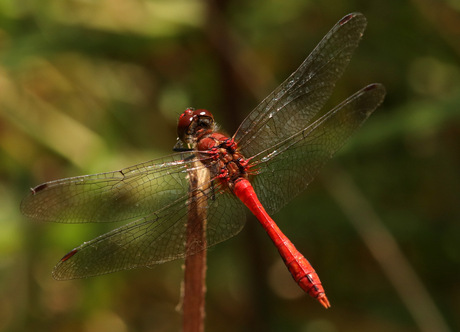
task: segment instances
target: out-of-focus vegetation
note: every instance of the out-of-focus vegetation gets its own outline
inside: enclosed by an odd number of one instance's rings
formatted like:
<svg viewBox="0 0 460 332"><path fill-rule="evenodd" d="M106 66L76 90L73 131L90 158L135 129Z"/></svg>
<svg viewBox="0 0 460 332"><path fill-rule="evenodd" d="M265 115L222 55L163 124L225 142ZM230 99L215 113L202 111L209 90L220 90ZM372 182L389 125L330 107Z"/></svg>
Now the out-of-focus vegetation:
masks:
<svg viewBox="0 0 460 332"><path fill-rule="evenodd" d="M408 264L390 271L376 261L354 225L327 188L343 185L331 166L323 170L322 177L313 183L307 192L274 217L284 231L317 268L333 307L326 311L296 287L262 229L251 218L241 234L209 251L206 325L208 331L291 331L314 332L357 331L450 331L459 330L460 286L460 35L460 6L454 1L443 0L299 1L201 1L195 0L133 1L29 1L3 0L0 4L0 331L178 331L182 317L176 309L180 301L181 261L164 264L151 269L133 270L85 280L58 282L51 279L51 268L65 252L117 225L67 225L34 223L19 215L19 202L31 186L57 178L114 170L169 153L175 142L176 117L188 106L210 109L223 127L231 134L247 113L300 63L337 20L351 11L363 11L369 22L364 38L343 78L339 82L329 105L334 105L369 82L382 82L389 92L384 103L334 161L354 183L352 193L341 187L346 207L354 206L351 198L358 194L398 245ZM421 286L406 296L425 299L408 306L387 275ZM379 254L388 254L384 240ZM414 278L405 273L413 267ZM383 238L378 232L373 239Z"/></svg>

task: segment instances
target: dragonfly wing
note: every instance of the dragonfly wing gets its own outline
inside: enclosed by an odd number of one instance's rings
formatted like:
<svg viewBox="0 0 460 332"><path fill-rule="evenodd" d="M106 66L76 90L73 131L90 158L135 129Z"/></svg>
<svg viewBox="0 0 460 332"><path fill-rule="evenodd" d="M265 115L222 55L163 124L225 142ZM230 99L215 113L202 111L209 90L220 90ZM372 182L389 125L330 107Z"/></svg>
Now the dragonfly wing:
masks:
<svg viewBox="0 0 460 332"><path fill-rule="evenodd" d="M57 264L53 271L53 278L60 280L82 278L111 273L116 271L152 265L182 257L184 253L186 209L187 196L180 199L166 209L156 212L148 217L137 220L98 237L74 249Z"/></svg>
<svg viewBox="0 0 460 332"><path fill-rule="evenodd" d="M21 210L24 215L37 220L67 223L100 222L108 222L126 220L133 220L147 215L165 206L187 193L188 185L186 178L186 174L194 155L190 153L179 153L168 157L139 164L119 171L74 177L48 182L33 188L28 196L21 202Z"/></svg>
<svg viewBox="0 0 460 332"><path fill-rule="evenodd" d="M366 26L366 19L361 13L353 13L344 17L331 29L297 70L290 76L256 107L243 122L235 134L235 138L245 156L250 157L265 149L268 142L275 144L282 141L303 129L323 106L331 94L336 82L342 74L349 62L353 52L357 47Z"/></svg>
<svg viewBox="0 0 460 332"><path fill-rule="evenodd" d="M213 197L210 197L210 202L206 229L208 246L214 245L230 238L239 233L245 224L246 216L246 209L242 202L230 191L221 189L219 193Z"/></svg>
<svg viewBox="0 0 460 332"><path fill-rule="evenodd" d="M286 204L305 189L315 176L324 163L339 149L352 134L370 115L383 101L385 94L385 88L379 84L371 84L356 93L295 135L264 151L254 158L255 168L257 169L257 163L263 164L258 174L252 181L255 190L260 200L269 213L275 213Z"/></svg>
<svg viewBox="0 0 460 332"><path fill-rule="evenodd" d="M186 226L188 211L188 193L171 204L147 217L132 222L83 244L70 252L57 264L53 272L55 279L62 280L89 277L129 269L148 266L176 259L185 257L186 253L185 245L186 241ZM207 243L199 244L194 243L193 251L188 250L187 254L191 254L225 240L239 232L243 226L245 218L244 206L230 192L207 190L199 203L206 204L208 210L206 232ZM202 188L196 190L203 192Z"/></svg>

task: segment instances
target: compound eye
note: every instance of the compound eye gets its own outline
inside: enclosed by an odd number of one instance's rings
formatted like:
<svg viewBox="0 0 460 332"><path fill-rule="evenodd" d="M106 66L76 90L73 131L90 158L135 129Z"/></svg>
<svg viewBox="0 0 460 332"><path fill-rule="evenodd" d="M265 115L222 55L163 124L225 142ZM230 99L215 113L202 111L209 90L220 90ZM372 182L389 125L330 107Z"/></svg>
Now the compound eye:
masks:
<svg viewBox="0 0 460 332"><path fill-rule="evenodd" d="M198 109L194 111L194 114L198 116L199 117L206 117L212 119L213 119L213 115L208 110L202 109Z"/></svg>
<svg viewBox="0 0 460 332"><path fill-rule="evenodd" d="M190 126L194 120L196 116L195 114L195 110L192 108L187 108L179 117L177 128L178 137L183 142Z"/></svg>
<svg viewBox="0 0 460 332"><path fill-rule="evenodd" d="M207 110L203 109L198 109L194 111L194 113L198 120L198 125L202 127L212 128L210 127L214 124L214 119L212 113Z"/></svg>

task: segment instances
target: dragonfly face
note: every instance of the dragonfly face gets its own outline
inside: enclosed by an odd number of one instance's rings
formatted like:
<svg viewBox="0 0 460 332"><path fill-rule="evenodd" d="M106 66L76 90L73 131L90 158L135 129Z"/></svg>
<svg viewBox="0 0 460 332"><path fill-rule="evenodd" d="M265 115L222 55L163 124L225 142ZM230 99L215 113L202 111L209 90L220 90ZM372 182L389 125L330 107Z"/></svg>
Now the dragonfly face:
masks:
<svg viewBox="0 0 460 332"><path fill-rule="evenodd" d="M179 140L187 146L191 146L195 141L207 131L214 131L215 127L215 124L213 116L209 111L203 109L199 109L187 108L180 116L178 122L177 131Z"/></svg>

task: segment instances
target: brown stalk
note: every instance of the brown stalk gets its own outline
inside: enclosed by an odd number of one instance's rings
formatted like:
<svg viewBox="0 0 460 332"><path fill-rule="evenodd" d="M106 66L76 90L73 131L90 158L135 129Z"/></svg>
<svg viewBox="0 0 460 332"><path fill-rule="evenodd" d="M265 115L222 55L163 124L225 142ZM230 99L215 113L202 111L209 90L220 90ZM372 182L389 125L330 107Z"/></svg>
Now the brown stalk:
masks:
<svg viewBox="0 0 460 332"><path fill-rule="evenodd" d="M207 214L206 183L209 183L209 172L205 167L198 170L194 169L188 173L190 186L189 195L188 217L186 231L186 255L184 271L184 282L182 303L183 307L183 332L204 332L205 298L206 286L205 282L206 272L206 228Z"/></svg>

